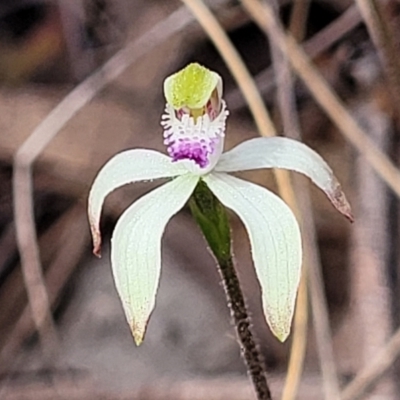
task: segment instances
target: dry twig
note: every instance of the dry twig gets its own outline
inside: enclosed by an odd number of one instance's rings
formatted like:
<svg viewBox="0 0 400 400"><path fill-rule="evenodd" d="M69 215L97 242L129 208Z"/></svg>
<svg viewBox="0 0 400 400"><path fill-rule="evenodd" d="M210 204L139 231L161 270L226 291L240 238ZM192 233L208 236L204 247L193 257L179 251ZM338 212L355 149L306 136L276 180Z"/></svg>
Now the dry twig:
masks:
<svg viewBox="0 0 400 400"><path fill-rule="evenodd" d="M302 373L307 342L308 320L307 270L304 268L300 284L293 324L293 338L291 346L287 375L283 392L282 400L291 400L296 399ZM268 35L271 51L273 68L277 89L276 102L278 106L284 132L284 136L300 139L301 135L300 125L297 112L293 78L288 61L285 54L281 50L274 41L274 35ZM276 1L272 1L273 8L276 20L279 21L279 5ZM308 266L307 260L303 265ZM301 221L302 226L304 221Z"/></svg>
<svg viewBox="0 0 400 400"><path fill-rule="evenodd" d="M398 50L393 40L394 36L391 27L391 21L385 21L384 16L388 16L384 8L387 3L386 1L377 2L376 0L356 0L373 42L379 55L388 79L388 89L395 104L400 104L400 60L398 56ZM400 121L400 112L398 107L393 108L398 118Z"/></svg>
<svg viewBox="0 0 400 400"><path fill-rule="evenodd" d="M303 186L299 192L302 218L301 222L305 237L305 264L308 269L307 273L311 296L311 303L313 310L313 319L317 340L317 344L323 379L325 397L332 400L339 398L339 385L333 353L328 311L324 290L319 256L316 243L316 236L313 216L311 210L311 202L308 189ZM275 75L277 76L278 102L282 117L285 135L297 139L301 137L300 128L295 107L295 100L291 72L287 64L286 56L274 42L274 38L276 34L275 28L279 26L282 31L282 26L279 22L277 10L271 7L275 15L276 25L272 27L268 34L271 43ZM303 319L307 311L307 297L303 298L299 296L296 312L300 314L300 329L295 329L287 379L282 399L295 399L303 367L306 344L307 323Z"/></svg>
<svg viewBox="0 0 400 400"><path fill-rule="evenodd" d="M353 5L334 21L303 44L303 49L310 58L315 58L330 47L362 22L357 6ZM256 84L261 93L267 94L274 88L275 82L273 78L273 71L271 67L269 67L255 77ZM226 97L231 109L234 110L239 109L245 105L239 89L235 89L228 93Z"/></svg>
<svg viewBox="0 0 400 400"><path fill-rule="evenodd" d="M376 352L386 344L392 330L390 306L391 302L390 290L387 279L386 262L388 258L388 228L389 222L386 213L388 202L388 191L384 184L362 157L357 157L356 166L358 207L360 215L358 222L353 228L353 235L351 271L352 275L351 284L352 304L351 311L354 310L354 314L350 313L362 335L359 347L358 367L369 364ZM366 102L357 108L356 112L370 134L371 138L377 146L383 150L388 148L388 140L390 136L391 124L388 116L380 112L373 104ZM373 395L388 398L393 398L394 390L394 383L389 374L386 378L376 389Z"/></svg>
<svg viewBox="0 0 400 400"><path fill-rule="evenodd" d="M341 400L354 400L361 399L366 392L374 386L383 375L393 364L400 356L400 329L396 331L396 332L385 346L379 350L377 355L371 360L369 362L344 389L341 394Z"/></svg>
<svg viewBox="0 0 400 400"><path fill-rule="evenodd" d="M310 290L311 306L313 314L313 321L317 344L319 358L321 366L325 398L331 400L339 399L339 382L337 374L333 351L328 309L324 288L320 258L316 238L315 226L310 195L307 188L303 186L299 192L302 217L302 226L305 233L304 237L305 255L305 264L307 267L307 282ZM297 41L301 41L302 37L298 34L304 34L308 4L306 0L294 2L294 8L293 12L299 15L300 23L293 17L291 20L295 27L295 32L292 33ZM286 386L288 394L292 394L287 399L292 399L296 398L296 386L289 382ZM292 135L293 138L300 139L302 133L298 128L298 135ZM291 103L295 105L294 92L293 87ZM296 367L300 370L302 370L303 361ZM304 339L304 343L306 340L306 332L307 327L305 325ZM286 102L282 95L281 103ZM302 306L307 308L307 302ZM298 372L298 381L300 378L300 372ZM280 26L283 31L283 25L276 24ZM303 347L303 352L305 352L305 343ZM290 375L288 372L288 382ZM284 390L283 400L285 395Z"/></svg>
<svg viewBox="0 0 400 400"><path fill-rule="evenodd" d="M286 52L288 58L294 70L304 82L316 100L335 124L341 131L345 137L366 159L371 166L393 191L400 197L400 172L383 152L377 148L368 136L350 114L338 97L330 88L304 52L290 35L285 34L276 24L272 11L269 5L263 4L250 0L241 0L251 15L266 32L270 32L272 26L274 26L275 38L282 50Z"/></svg>
<svg viewBox="0 0 400 400"><path fill-rule="evenodd" d="M378 150L365 133L350 115L338 98L331 90L310 62L308 58L291 37L280 32L275 37L282 49L287 50L287 55L294 69L306 84L316 99L347 138L366 159L367 161L395 193L400 197L400 176L399 172L382 151ZM363 389L382 371L383 367L387 368L389 359L393 361L395 355L387 353L386 347L380 354L378 361L363 371L360 378L356 378L356 384L350 386L352 390L346 388L345 399L352 399L356 396L352 393L359 393L361 385ZM276 25L270 7L247 0L242 0L249 12L267 32L271 32L271 26ZM399 352L398 345L398 333L390 342L390 348L397 356Z"/></svg>
<svg viewBox="0 0 400 400"><path fill-rule="evenodd" d="M304 206L303 212L304 218L305 237L304 244L306 248L306 260L308 268L308 285L309 287L314 329L316 337L316 342L318 354L322 375L322 382L324 391L325 399L330 400L336 400L340 399L340 387L334 355L328 308L325 292L319 253L316 241L316 234L311 201L309 192L303 191L306 193L301 193L301 201Z"/></svg>
<svg viewBox="0 0 400 400"><path fill-rule="evenodd" d="M301 138L300 125L296 107L296 101L294 89L294 81L286 55L274 41L274 34L267 35L270 44L272 60L272 65L277 88L276 103L278 106L283 127L284 135L290 137ZM271 2L276 21L280 26L279 15L279 5L276 0L271 1Z"/></svg>
<svg viewBox="0 0 400 400"><path fill-rule="evenodd" d="M50 306L55 304L61 292L74 269L86 246L89 238L89 232L85 228L87 223L84 209L80 203L69 211L54 225L51 232L53 237L56 232L62 232L59 238L59 242L58 251L47 270L45 279L46 285L49 289L49 298ZM25 340L33 334L35 327L30 314L29 306L27 306L18 319L13 329L8 335L8 340L0 350L0 373L6 373L9 369L10 365L14 363L16 354L22 343ZM77 236L76 232L81 232Z"/></svg>
<svg viewBox="0 0 400 400"><path fill-rule="evenodd" d="M298 41L302 41L306 34L306 28L310 5L311 4L310 0L293 0L293 6L290 17L289 26L289 30L296 39Z"/></svg>

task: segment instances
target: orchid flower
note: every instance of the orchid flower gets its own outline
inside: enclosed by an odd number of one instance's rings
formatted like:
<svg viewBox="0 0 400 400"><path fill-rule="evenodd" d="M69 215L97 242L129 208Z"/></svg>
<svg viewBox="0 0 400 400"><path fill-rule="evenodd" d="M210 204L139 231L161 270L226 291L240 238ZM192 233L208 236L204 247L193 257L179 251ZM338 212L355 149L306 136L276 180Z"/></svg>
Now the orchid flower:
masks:
<svg viewBox="0 0 400 400"><path fill-rule="evenodd" d="M336 208L348 218L352 219L350 208L338 182L329 167L319 155L301 142L281 137L250 139L223 154L228 109L222 97L222 78L217 74L195 63L167 78L164 83L166 106L161 122L168 155L150 149L134 149L121 152L109 160L97 175L90 192L88 210L95 255L100 255L101 239L99 224L102 206L106 196L115 189L125 184L162 178L172 178L168 182L145 195L131 205L118 220L111 240L111 262L113 275L126 317L136 343L142 342L150 315L155 306L161 267L161 239L166 225L172 216L184 207L200 181L204 182L222 204L236 213L243 222L249 237L255 270L261 287L263 308L267 323L276 337L283 342L289 335L301 270L302 254L300 230L292 211L278 196L263 187L230 175L231 172L268 168L281 168L298 172L307 176L325 193Z"/></svg>

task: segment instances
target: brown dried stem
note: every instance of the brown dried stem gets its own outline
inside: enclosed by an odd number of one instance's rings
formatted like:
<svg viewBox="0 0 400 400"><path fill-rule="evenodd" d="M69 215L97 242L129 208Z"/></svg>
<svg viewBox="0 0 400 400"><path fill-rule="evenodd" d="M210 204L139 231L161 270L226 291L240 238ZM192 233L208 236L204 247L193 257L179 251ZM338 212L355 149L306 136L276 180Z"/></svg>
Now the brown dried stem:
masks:
<svg viewBox="0 0 400 400"><path fill-rule="evenodd" d="M316 241L316 233L311 201L309 192L305 190L300 193L300 201L303 206L302 210L304 219L303 224L305 235L304 242L305 250L305 261L308 268L308 279L307 281L310 293L313 326L315 332L318 355L321 368L323 383L323 388L325 399L334 400L340 399L340 387L334 355L328 308L323 279L319 252Z"/></svg>
<svg viewBox="0 0 400 400"><path fill-rule="evenodd" d="M353 5L339 17L311 38L303 43L303 49L310 58L315 58L334 44L358 25L362 22L357 6ZM273 70L271 66L256 76L255 80L258 88L262 94L267 94L274 88L275 82L273 78ZM235 89L228 93L226 97L232 111L244 106L245 104L238 89Z"/></svg>
<svg viewBox="0 0 400 400"><path fill-rule="evenodd" d="M49 300L50 306L54 305L71 274L83 251L89 238L89 232L85 229L87 225L85 211L82 205L78 204L65 214L52 228L52 234L62 232L59 241L58 252L50 264L45 277L46 286L49 287ZM0 373L5 373L15 363L17 351L21 344L34 333L35 327L30 314L29 306L27 306L21 314L12 330L8 335L7 341L0 349ZM76 232L82 232L77 237Z"/></svg>
<svg viewBox="0 0 400 400"><path fill-rule="evenodd" d="M366 0L356 0L373 42L379 55L385 71L389 83L388 87L392 100L396 104L400 104L400 60L398 56L398 49L393 40L394 36L391 27L391 21L385 19L388 13L385 13L385 9L386 1ZM393 107L397 117L400 122L400 111L398 107Z"/></svg>
<svg viewBox="0 0 400 400"><path fill-rule="evenodd" d="M307 342L308 318L307 272L304 268L300 284L293 324L293 337L291 348L286 380L282 396L282 400L292 400L296 398L302 374ZM271 51L273 68L277 89L276 99L285 136L298 139L301 137L301 132L296 105L293 76L286 56L276 44L273 35L268 35ZM279 21L279 3L275 0L271 2L276 20ZM304 265L308 265L307 260Z"/></svg>
<svg viewBox="0 0 400 400"><path fill-rule="evenodd" d="M58 347L58 340L56 330L53 321L46 287L40 262L40 258L35 227L34 215L32 199L32 173L26 164L23 155L17 151L14 161L13 183L15 220L17 244L19 249L24 282L27 292L31 312L39 337L45 359L47 363L54 358Z"/></svg>
<svg viewBox="0 0 400 400"><path fill-rule="evenodd" d="M306 25L308 17L310 4L310 0L294 0L289 23L289 30L297 41L302 41L306 34Z"/></svg>
<svg viewBox="0 0 400 400"><path fill-rule="evenodd" d="M352 320L356 323L354 335L358 345L358 356L354 368L359 368L370 363L377 351L385 345L392 332L392 325L390 309L391 296L386 269L389 251L388 245L389 217L386 213L388 202L388 191L384 184L360 155L354 161L357 179L357 200L360 217L358 223L353 227L351 253L351 302ZM355 111L367 129L371 138L380 149L388 149L391 126L389 116L381 115L374 105L369 102L365 102L360 106ZM387 374L386 379L375 388L372 397L382 397L393 398L395 390L393 376Z"/></svg>
<svg viewBox="0 0 400 400"><path fill-rule="evenodd" d="M399 328L384 347L379 350L377 355L368 363L344 389L341 394L341 400L354 400L361 399L366 392L372 388L400 356L400 330Z"/></svg>
<svg viewBox="0 0 400 400"><path fill-rule="evenodd" d="M307 187L299 185L298 197L300 195L301 213L302 218L301 223L304 232L305 260L304 264L307 268L307 280L310 288L314 327L316 332L318 352L321 364L325 395L327 399L337 399L339 395L339 385L333 353L327 305L324 291L319 254L317 248L314 221L311 202ZM277 80L278 102L284 129L285 135L297 139L301 139L301 132L296 110L293 83L290 69L285 55L274 41L275 33L274 26L268 35L272 49L273 66ZM296 312L300 321L297 330L295 326L287 378L282 399L287 400L296 398L298 388L303 367L307 336L307 309L308 305L306 288L301 288L297 304ZM276 25L283 31L275 5L273 11L275 15ZM305 285L305 275L303 275L303 285Z"/></svg>
<svg viewBox="0 0 400 400"><path fill-rule="evenodd" d="M312 64L307 56L291 36L286 34L277 26L271 9L269 5L263 4L250 0L241 0L250 14L267 33L271 31L271 27L274 26L275 38L281 49L286 52L288 58L294 70L304 82L316 100L350 143L362 154L377 173L396 194L400 198L400 172L383 152L377 148L364 131L349 113L339 98L332 90L317 70Z"/></svg>
<svg viewBox="0 0 400 400"><path fill-rule="evenodd" d="M278 106L283 128L284 134L286 136L299 139L301 135L300 132L300 126L296 106L296 100L294 92L294 85L293 78L287 58L285 53L281 51L280 47L275 43L273 34L267 36L270 44L272 59L272 65L274 72L275 80L277 88L276 98L276 102ZM279 13L279 5L276 0L273 0L271 9L273 10L276 21L280 26Z"/></svg>

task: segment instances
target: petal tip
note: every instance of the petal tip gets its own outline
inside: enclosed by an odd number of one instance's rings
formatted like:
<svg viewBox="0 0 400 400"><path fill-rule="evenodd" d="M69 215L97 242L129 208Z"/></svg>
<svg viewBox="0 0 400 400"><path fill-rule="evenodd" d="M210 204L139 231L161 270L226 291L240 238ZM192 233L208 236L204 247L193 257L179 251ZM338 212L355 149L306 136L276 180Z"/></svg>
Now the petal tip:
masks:
<svg viewBox="0 0 400 400"><path fill-rule="evenodd" d="M96 241L93 247L93 253L96 257L101 258L101 241L97 241L97 243Z"/></svg>
<svg viewBox="0 0 400 400"><path fill-rule="evenodd" d="M283 343L286 341L290 334L290 325L288 326L276 326L272 327L271 325L271 330L274 336L282 343Z"/></svg>
<svg viewBox="0 0 400 400"><path fill-rule="evenodd" d="M130 327L132 335L134 339L136 346L140 346L143 342L146 331L147 325L147 323L138 323L134 321L130 323Z"/></svg>
<svg viewBox="0 0 400 400"><path fill-rule="evenodd" d="M330 200L336 209L343 215L352 223L354 222L354 217L352 213L351 207L346 197L339 184L337 184L333 191L331 193L327 193Z"/></svg>
<svg viewBox="0 0 400 400"><path fill-rule="evenodd" d="M97 224L90 222L90 227L92 236L93 246L93 254L99 258L101 257L101 242L102 244L101 234Z"/></svg>
<svg viewBox="0 0 400 400"><path fill-rule="evenodd" d="M270 308L268 311L266 320L273 334L280 342L284 343L290 335L293 316L292 310L287 310L287 313L273 313Z"/></svg>
<svg viewBox="0 0 400 400"><path fill-rule="evenodd" d="M280 342L283 343L286 341L290 333L290 331L286 332L280 332L275 334L275 335Z"/></svg>

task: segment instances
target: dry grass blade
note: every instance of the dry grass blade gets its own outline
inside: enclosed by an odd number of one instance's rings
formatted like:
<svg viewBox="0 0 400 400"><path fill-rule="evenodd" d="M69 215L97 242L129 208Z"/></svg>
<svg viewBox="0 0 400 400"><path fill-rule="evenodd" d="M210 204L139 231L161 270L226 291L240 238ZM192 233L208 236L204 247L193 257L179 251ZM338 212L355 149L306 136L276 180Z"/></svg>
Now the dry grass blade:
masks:
<svg viewBox="0 0 400 400"><path fill-rule="evenodd" d="M270 44L273 68L277 89L276 102L278 106L284 133L285 136L300 139L300 125L296 107L296 101L294 91L294 84L292 75L288 61L286 56L276 44L273 35L268 35L268 39ZM274 14L278 24L279 22L279 5L276 0L272 0Z"/></svg>
<svg viewBox="0 0 400 400"><path fill-rule="evenodd" d="M388 280L387 261L390 250L389 245L390 219L393 218L386 213L388 202L388 191L384 184L362 157L358 156L354 161L357 179L357 200L360 217L352 232L351 260L351 290L352 298L351 302L353 311L352 320L356 322L355 336L360 342L356 368L360 369L365 365L369 364L379 349L385 346L392 332L392 316L390 311L391 297L391 290ZM389 116L379 112L376 105L367 100L356 107L355 112L359 119L368 130L371 138L378 147L382 149L388 148L392 129ZM392 373L387 373L385 378L374 389L371 397L394 398L396 390Z"/></svg>
<svg viewBox="0 0 400 400"><path fill-rule="evenodd" d="M384 13L387 2L378 2L375 0L356 0L357 4L360 10L374 44L380 57L388 79L389 83L388 87L393 101L398 105L400 102L400 61L398 57L398 50L396 45L393 40L395 36L391 30L391 21L385 21L384 15L385 17L389 13ZM397 114L397 118L400 119L400 111L396 106L393 111Z"/></svg>
<svg viewBox="0 0 400 400"><path fill-rule="evenodd" d="M66 283L73 271L83 252L86 247L89 236L89 232L85 228L87 223L86 220L85 210L80 203L65 214L60 219L53 227L51 231L53 237L59 237L58 244L58 251L51 263L46 273L46 284L49 288L49 300L50 306L54 305ZM30 313L29 306L27 306L18 319L12 331L8 334L8 339L2 348L0 348L0 373L6 373L13 365L17 351L20 347L23 341L33 334L35 328ZM81 232L78 236L75 232ZM53 234L58 233L58 236Z"/></svg>
<svg viewBox="0 0 400 400"><path fill-rule="evenodd" d="M357 6L353 5L346 10L343 14L323 29L317 33L303 44L303 48L310 58L315 58L316 57L326 50L362 22L362 19L357 8ZM273 77L273 71L271 67L258 74L255 79L260 93L267 94L272 90L275 84ZM227 96L227 101L229 102L231 110L235 110L245 105L239 91L240 90L232 90Z"/></svg>
<svg viewBox="0 0 400 400"><path fill-rule="evenodd" d="M52 318L48 296L43 276L37 242L33 210L32 187L32 164L50 142L73 116L87 104L110 82L121 74L127 67L194 20L183 6L158 24L151 30L112 57L105 65L79 85L56 106L52 111L39 125L17 151L14 158L13 195L17 241L21 257L22 268L30 305L36 328L40 334L41 340L49 339L51 343L56 341L55 329L52 325Z"/></svg>
<svg viewBox="0 0 400 400"><path fill-rule="evenodd" d="M285 383L282 395L282 400L291 400L297 398L298 391L302 374L307 342L308 320L308 304L307 281L307 272L303 271L299 286L293 323L293 336L290 353L290 356Z"/></svg>
<svg viewBox="0 0 400 400"><path fill-rule="evenodd" d="M282 396L282 400L294 400L297 396L303 370L304 361L307 342L308 318L308 306L307 273L306 268L309 262L305 262L302 276L300 284L293 324L293 339L291 345L290 355L285 384ZM297 139L301 138L301 132L296 105L293 76L286 56L276 44L273 35L268 35L271 50L273 69L277 87L276 102L278 106L283 129L285 136ZM293 16L292 21L296 21L296 26L299 31L303 30L298 16L299 9L298 7L292 12L297 14ZM272 3L276 20L279 21L279 5L277 1L273 0ZM299 17L304 23L307 12ZM304 10L302 7L302 14Z"/></svg>
<svg viewBox="0 0 400 400"><path fill-rule="evenodd" d="M310 0L295 0L293 3L293 7L290 18L289 26L289 30L292 34L298 41L302 41L305 36L306 29L306 25L308 17L310 5L311 4Z"/></svg>
<svg viewBox="0 0 400 400"><path fill-rule="evenodd" d="M366 159L378 174L396 194L400 198L400 172L383 152L378 149L359 125L346 109L338 97L331 89L316 69L311 63L308 57L291 36L286 34L277 26L271 9L269 5L250 0L241 0L251 15L266 32L270 32L272 26L274 26L275 38L282 50L286 52L288 58L291 63L294 70L304 82L316 100L335 124L341 131L345 137Z"/></svg>
<svg viewBox="0 0 400 400"><path fill-rule="evenodd" d="M332 91L312 65L307 57L291 37L286 35L283 31L278 32L279 27L275 27L276 38L282 49L286 50L289 59L294 69L306 84L316 99L335 123L341 130L346 138L351 142L395 193L400 197L400 173L381 150L376 147L347 111L336 95ZM344 398L348 400L357 398L378 375L392 362L399 352L399 334L395 335L390 342L391 353L387 352L388 347L382 350L379 357L375 363L362 372L344 393ZM242 0L249 12L263 27L265 31L270 32L272 26L276 25L271 8L249 0Z"/></svg>
<svg viewBox="0 0 400 400"><path fill-rule="evenodd" d="M306 187L299 185L297 194L300 198L302 220L301 223L304 234L305 260L304 264L307 268L307 272L303 276L299 292L294 323L294 333L286 382L282 398L284 400L291 400L296 398L303 368L307 337L307 324L308 304L306 283L308 282L310 290L314 327L317 339L318 352L320 360L325 394L325 398L333 400L339 398L339 384L333 352L328 312L321 273L321 267L316 242L314 220L311 210L311 201ZM268 35L271 45L273 65L277 82L278 102L284 129L285 135L299 140L301 136L300 125L298 121L292 77L286 56L274 41L275 33L273 29ZM277 6L272 1L277 26L283 29L279 21ZM300 26L296 26L300 31L305 32ZM302 15L303 24L306 16ZM301 36L295 39L302 40Z"/></svg>
<svg viewBox="0 0 400 400"><path fill-rule="evenodd" d="M34 214L32 200L32 176L31 171L24 163L24 158L17 154L14 161L13 184L15 221L17 243L19 249L24 283L26 288L32 315L36 328L38 332L42 350L46 363L54 359L56 355L58 344L57 333L53 322L48 295L42 271L35 227Z"/></svg>
<svg viewBox="0 0 400 400"><path fill-rule="evenodd" d="M332 337L328 309L320 260L316 238L314 219L312 212L312 206L309 192L304 192L300 201L304 204L303 213L304 219L303 224L306 232L305 236L306 260L308 268L308 284L309 288L312 312L312 317L316 340L317 350L321 368L325 399L330 400L336 400L340 399L340 388L332 343Z"/></svg>
<svg viewBox="0 0 400 400"><path fill-rule="evenodd" d="M341 394L341 400L354 400L361 399L367 391L373 387L383 375L393 364L400 355L400 328L391 338L387 344L379 351L376 357L369 362L343 390Z"/></svg>

